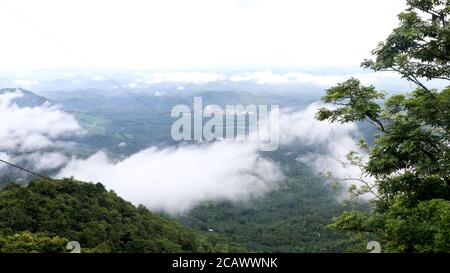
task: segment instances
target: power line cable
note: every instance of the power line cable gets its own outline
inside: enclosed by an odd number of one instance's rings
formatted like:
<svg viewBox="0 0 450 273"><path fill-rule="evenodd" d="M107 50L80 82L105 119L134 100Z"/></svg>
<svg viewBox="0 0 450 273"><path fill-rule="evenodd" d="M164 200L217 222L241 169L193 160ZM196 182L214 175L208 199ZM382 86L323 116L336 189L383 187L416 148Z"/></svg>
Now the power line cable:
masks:
<svg viewBox="0 0 450 273"><path fill-rule="evenodd" d="M79 61L104 78L110 82L121 91L125 92L127 94L132 97L139 102L148 109L157 114L161 116L165 115L159 111L155 109L138 96L134 94L122 86L115 80L110 77L105 73L96 67L91 64L79 55L72 50L66 46L53 36L39 28L37 25L27 18L23 16L18 12L14 9L7 5L2 1L0 1L1 4L12 13L40 33L45 36L52 41L62 49L71 55L76 57Z"/></svg>
<svg viewBox="0 0 450 273"><path fill-rule="evenodd" d="M112 83L116 87L123 91L146 107L145 108L150 110L161 116L164 114L158 111L148 104L141 98L129 91L125 88L121 86L118 82L110 77L102 71L92 65L80 56L67 47L54 37L43 31L32 22L26 18L20 15L18 12L7 5L2 1L0 1L3 5L7 9L32 27L39 32L54 42L68 53L75 56L85 65L104 78ZM2 159L0 159L0 162L23 171L27 172L38 177L52 181L56 181L53 179L22 167L15 164Z"/></svg>
<svg viewBox="0 0 450 273"><path fill-rule="evenodd" d="M0 162L18 169L29 173L41 178L52 181L56 181L53 179L48 177L22 167L15 164L2 159L0 159Z"/></svg>

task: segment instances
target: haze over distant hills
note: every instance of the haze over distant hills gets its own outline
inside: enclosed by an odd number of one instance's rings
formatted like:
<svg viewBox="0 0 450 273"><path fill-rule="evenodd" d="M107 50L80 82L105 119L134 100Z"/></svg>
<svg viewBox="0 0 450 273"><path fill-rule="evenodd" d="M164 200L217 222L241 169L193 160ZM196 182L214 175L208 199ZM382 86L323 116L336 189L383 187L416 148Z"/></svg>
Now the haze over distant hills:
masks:
<svg viewBox="0 0 450 273"><path fill-rule="evenodd" d="M372 132L365 123L337 126L316 121L314 117L324 89L349 76L357 77L363 82L381 87L388 86L391 93L411 88L392 73L377 75L358 70L327 70L322 71L294 72L287 71L175 72L111 72L115 80L88 73L81 74L50 71L38 81L24 81L13 75L0 81L19 87L0 89L0 99L15 96L3 105L5 111L14 110L23 122L39 123L23 113L40 113L40 120L52 121L41 124L42 128L30 130L25 136L34 136L31 146L17 150L0 149L0 154L8 159L49 176L61 178L70 176L87 181L100 182L134 204L142 204L152 210L166 214L192 228L202 231L211 230L250 251L281 252L321 252L362 251L366 238L352 238L325 228L331 219L342 212L340 201L345 194L345 186L335 189L318 173L322 171L331 171L340 174L353 170L343 170L339 163L348 149L357 149L356 140L362 135L371 136ZM174 141L170 134L174 118L170 116L171 108L180 104L193 108L194 97L202 97L203 106L214 104L224 107L228 105L278 105L282 108L281 123L281 147L274 152L263 152L251 145L215 142ZM14 180L25 185L32 177L4 166L0 170L3 183ZM46 132L56 128L66 128L53 135ZM28 86L31 91L20 87ZM433 82L436 87L441 83ZM19 130L13 127L7 130Z"/></svg>
<svg viewBox="0 0 450 273"><path fill-rule="evenodd" d="M3 94L14 93L18 92L22 94L22 96L14 98L12 102L16 104L20 107L31 107L40 106L46 102L50 103L50 101L46 98L37 95L29 91L22 88L2 88L4 89L0 89L0 95Z"/></svg>
<svg viewBox="0 0 450 273"><path fill-rule="evenodd" d="M178 89L158 94L147 92L136 93L138 99L126 93L113 93L93 88L69 92L47 91L38 92L49 96L44 98L24 89L3 89L0 94L13 93L21 94L9 103L19 107L14 111L42 111L41 121L46 115L71 116L84 134L78 136L68 131L63 135L51 137L51 145L21 152L3 151L11 160L48 175L57 177L72 176L88 181L100 182L134 204L143 204L151 209L168 214L193 228L205 231L212 229L216 233L250 250L271 252L276 251L302 252L319 251L341 251L360 248L357 241L352 241L344 234L338 234L324 228L333 216L340 214L339 201L342 189L335 190L317 174L323 166L337 168L332 158L345 155L334 152L335 145L341 145L353 136L357 139L358 131L352 127L341 129L314 121L315 102L320 97L320 93L308 92L301 95L297 92L278 94L277 85L263 84L253 84L265 89L262 93L237 91L228 85L229 90L202 90ZM202 96L204 105L213 104L224 106L228 104L278 104L287 111L283 116L283 147L274 152L262 153L250 146L239 146L217 143L177 143L170 137L170 128L174 120L170 115L171 108L178 104L192 105L194 96ZM24 183L30 178L3 166L3 182L14 180ZM57 119L49 125L49 129L63 125ZM48 137L47 133L30 132ZM203 86L193 83L191 88ZM247 83L243 82L241 88L245 89ZM178 162L185 162L181 168Z"/></svg>
<svg viewBox="0 0 450 273"><path fill-rule="evenodd" d="M176 92L189 91L238 91L262 93L276 90L279 94L300 92L308 94L315 93L321 93L324 89L353 76L360 79L366 84L373 84L379 88L391 92L401 92L411 90L411 85L394 73L375 73L356 67L315 67L293 68L287 67L282 69L260 68L255 68L247 70L215 70L157 71L100 69L96 70L76 68L68 69L45 69L25 71L4 71L0 80L0 86L9 87L19 87L31 90L36 93L48 96L50 91L52 96L71 91L90 90L102 91L101 93L106 96L127 96L123 89L136 93L159 95ZM446 83L439 81L434 81L429 83L433 87L442 88Z"/></svg>

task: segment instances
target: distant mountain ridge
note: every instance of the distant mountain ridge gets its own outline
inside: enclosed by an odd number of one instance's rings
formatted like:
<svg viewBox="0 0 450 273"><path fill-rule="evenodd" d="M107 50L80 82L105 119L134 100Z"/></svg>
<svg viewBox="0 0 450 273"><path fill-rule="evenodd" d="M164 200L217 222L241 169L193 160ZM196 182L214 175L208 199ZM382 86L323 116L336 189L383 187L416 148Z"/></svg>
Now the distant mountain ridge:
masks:
<svg viewBox="0 0 450 273"><path fill-rule="evenodd" d="M44 97L37 95L34 93L30 91L20 88L2 88L4 89L0 89L0 95L2 94L18 92L24 94L20 97L13 99L13 102L17 104L20 107L33 107L40 106L45 103L50 103L52 102L48 99Z"/></svg>

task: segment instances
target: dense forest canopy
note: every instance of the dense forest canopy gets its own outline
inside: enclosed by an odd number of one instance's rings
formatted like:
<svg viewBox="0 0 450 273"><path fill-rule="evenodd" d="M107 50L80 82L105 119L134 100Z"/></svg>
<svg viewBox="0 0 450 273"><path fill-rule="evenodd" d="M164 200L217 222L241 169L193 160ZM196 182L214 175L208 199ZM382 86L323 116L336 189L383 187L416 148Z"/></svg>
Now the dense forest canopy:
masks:
<svg viewBox="0 0 450 273"><path fill-rule="evenodd" d="M230 245L222 238L214 234L196 231L186 228L172 220L151 212L142 206L136 207L119 197L113 192L106 190L102 184L85 183L69 179L53 181L42 179L32 181L26 186L11 184L0 190L0 252L67 252L66 246L69 241L76 241L80 243L82 252L220 252L243 251L243 248Z"/></svg>
<svg viewBox="0 0 450 273"><path fill-rule="evenodd" d="M298 252L319 253L342 252L365 252L367 241L378 239L376 236L365 234L355 236L346 232L332 230L326 226L332 222L332 218L342 213L344 209L338 196L345 192L343 187L334 187L314 172L309 165L294 160L300 155L307 153L308 148L300 145L294 145L281 148L275 153L271 153L270 158L283 166L283 172L286 177L270 192L257 198L239 202L207 202L195 208L186 215L178 218L188 226L202 230L212 229L229 240L245 247L250 251L261 252ZM367 210L367 206L364 202L356 204L347 204L362 210Z"/></svg>

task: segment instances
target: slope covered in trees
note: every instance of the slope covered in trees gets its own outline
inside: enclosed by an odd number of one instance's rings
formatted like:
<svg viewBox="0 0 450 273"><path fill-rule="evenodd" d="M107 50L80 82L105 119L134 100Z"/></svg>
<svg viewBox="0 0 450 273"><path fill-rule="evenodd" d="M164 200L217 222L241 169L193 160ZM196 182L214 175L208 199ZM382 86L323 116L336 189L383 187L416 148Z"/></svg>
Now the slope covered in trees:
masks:
<svg viewBox="0 0 450 273"><path fill-rule="evenodd" d="M137 207L117 196L114 192L108 191L99 183L95 184L80 182L68 179L58 181L34 180L24 187L14 184L10 184L0 190L0 252L65 252L67 241L78 241L83 252L203 252L242 251L240 247L233 247L227 244L215 234L203 233L186 228L172 220L151 212L142 206Z"/></svg>
<svg viewBox="0 0 450 273"><path fill-rule="evenodd" d="M251 251L263 252L365 252L367 241L376 237L363 235L355 237L349 236L344 232L334 231L326 226L332 222L332 218L343 212L343 206L337 197L341 194L341 188L335 188L321 179L310 167L296 160L297 155L306 153L307 148L298 145L279 149L270 155L272 159L280 163L286 178L281 182L270 192L263 196L242 202L212 202L204 204L194 209L187 215L181 218L182 222L189 226L202 230L212 229L216 232L223 234L230 240L243 245ZM358 204L359 209L364 210L364 204Z"/></svg>

